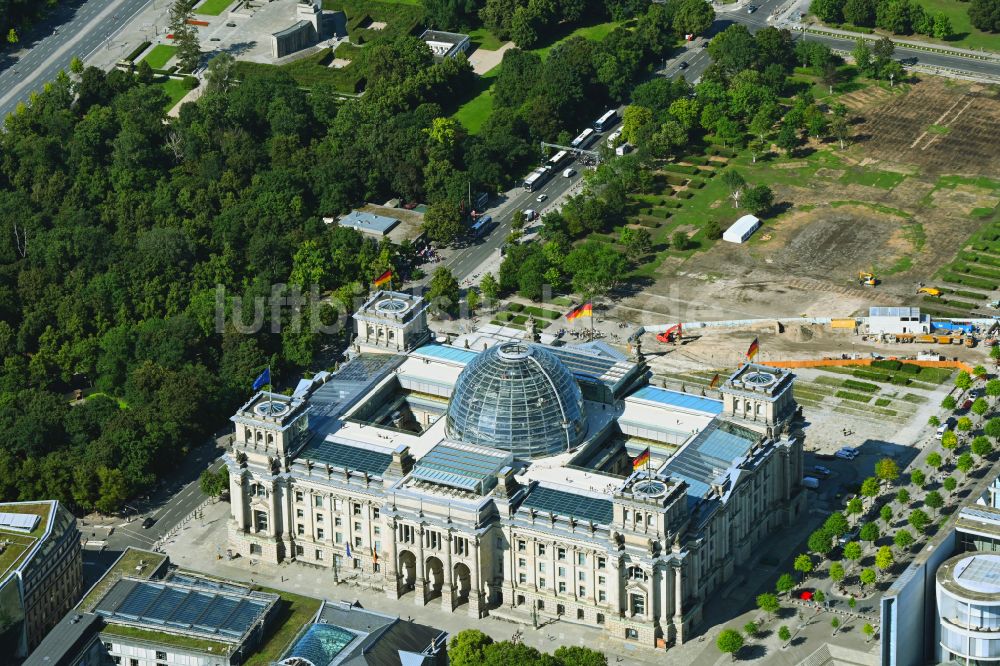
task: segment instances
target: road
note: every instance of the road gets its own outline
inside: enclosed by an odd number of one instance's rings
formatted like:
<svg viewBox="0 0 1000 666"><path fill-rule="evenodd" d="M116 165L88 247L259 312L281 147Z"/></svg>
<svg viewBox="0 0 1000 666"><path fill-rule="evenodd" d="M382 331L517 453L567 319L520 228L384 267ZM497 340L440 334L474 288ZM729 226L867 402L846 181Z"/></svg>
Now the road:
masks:
<svg viewBox="0 0 1000 666"><path fill-rule="evenodd" d="M62 12L56 12L46 21L34 27L29 34L24 35L23 45L26 49L6 60L4 69L0 73L0 118L4 118L16 108L17 104L28 99L31 93L40 91L46 82L53 80L60 69L68 70L73 56L84 58L99 48L119 49L124 56L127 48L133 48L139 44L121 44L114 41L115 34L152 0L91 0Z"/></svg>

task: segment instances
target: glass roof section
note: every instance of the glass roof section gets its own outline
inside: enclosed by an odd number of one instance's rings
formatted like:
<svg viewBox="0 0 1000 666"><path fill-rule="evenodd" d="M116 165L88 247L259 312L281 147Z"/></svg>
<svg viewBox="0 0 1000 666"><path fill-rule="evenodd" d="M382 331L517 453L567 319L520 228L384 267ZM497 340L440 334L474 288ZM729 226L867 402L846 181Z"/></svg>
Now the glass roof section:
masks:
<svg viewBox="0 0 1000 666"><path fill-rule="evenodd" d="M954 577L965 588L973 591L994 594L1000 591L1000 557L993 554L977 554L959 562L955 569Z"/></svg>
<svg viewBox="0 0 1000 666"><path fill-rule="evenodd" d="M436 344L429 344L419 347L412 355L418 357L423 356L435 359L453 362L463 364L467 364L474 360L479 353L455 347Z"/></svg>
<svg viewBox="0 0 1000 666"><path fill-rule="evenodd" d="M538 485L532 488L522 505L524 507L590 521L605 525L612 523L613 513L612 501L605 499L600 499L554 489Z"/></svg>
<svg viewBox="0 0 1000 666"><path fill-rule="evenodd" d="M348 646L353 642L356 637L354 633L330 624L312 624L308 629L282 659L282 663L295 663L294 659L303 659L316 666L328 666Z"/></svg>
<svg viewBox="0 0 1000 666"><path fill-rule="evenodd" d="M734 460L744 457L761 437L759 433L730 423L713 421L668 462L665 469L671 476L681 478L688 483L687 495L692 499L703 497L713 482L733 465Z"/></svg>
<svg viewBox="0 0 1000 666"><path fill-rule="evenodd" d="M645 386L630 396L635 398L672 406L693 410L715 415L722 413L722 405L721 401L651 386Z"/></svg>
<svg viewBox="0 0 1000 666"><path fill-rule="evenodd" d="M391 454L384 453L346 444L335 440L325 439L312 442L304 448L299 455L299 459L308 459L349 470L364 472L375 475L382 475L393 460Z"/></svg>
<svg viewBox="0 0 1000 666"><path fill-rule="evenodd" d="M542 347L516 342L507 342L495 346L479 354L461 373L455 386L447 415L447 432L449 439L508 451L519 457L533 458L550 455L571 449L583 440L587 430L582 393L572 374L557 357Z"/></svg>
<svg viewBox="0 0 1000 666"><path fill-rule="evenodd" d="M437 445L421 458L414 467L413 476L419 479L468 491L482 493L491 488L497 472L512 461L512 456L508 453L486 448L446 442Z"/></svg>

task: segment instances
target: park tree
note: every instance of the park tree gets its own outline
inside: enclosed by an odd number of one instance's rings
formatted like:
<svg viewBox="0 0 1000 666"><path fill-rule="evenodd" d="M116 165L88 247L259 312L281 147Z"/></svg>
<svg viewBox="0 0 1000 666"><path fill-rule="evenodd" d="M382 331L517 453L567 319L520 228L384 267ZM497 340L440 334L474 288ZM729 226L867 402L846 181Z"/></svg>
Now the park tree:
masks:
<svg viewBox="0 0 1000 666"><path fill-rule="evenodd" d="M773 616L780 610L780 604L776 595L771 593L761 593L756 598L756 604L758 609Z"/></svg>
<svg viewBox="0 0 1000 666"><path fill-rule="evenodd" d="M793 152L801 143L797 127L791 123L786 121L783 122L775 140L775 144L781 149L785 151L786 155L790 156Z"/></svg>
<svg viewBox="0 0 1000 666"><path fill-rule="evenodd" d="M877 579L877 575L875 571L871 569L866 568L861 571L859 575L859 579L862 586L874 584Z"/></svg>
<svg viewBox="0 0 1000 666"><path fill-rule="evenodd" d="M861 495L867 498L874 498L878 496L880 491L880 487L879 480L875 477L868 477L862 482L860 490Z"/></svg>
<svg viewBox="0 0 1000 666"><path fill-rule="evenodd" d="M743 24L734 23L713 38L709 44L708 50L714 64L718 66L722 72L729 76L751 68L757 60L757 45L753 36Z"/></svg>
<svg viewBox="0 0 1000 666"><path fill-rule="evenodd" d="M673 11L673 27L676 34L680 36L691 34L695 35L702 34L711 26L715 18L715 11L711 5L700 0L679 0L672 5Z"/></svg>
<svg viewBox="0 0 1000 666"><path fill-rule="evenodd" d="M879 571L886 572L893 566L894 562L893 554L889 546L882 546L877 550L875 557L875 564Z"/></svg>
<svg viewBox="0 0 1000 666"><path fill-rule="evenodd" d="M11 27L8 31L6 39L7 43L12 45L18 43L19 37L15 29L16 28Z"/></svg>
<svg viewBox="0 0 1000 666"><path fill-rule="evenodd" d="M957 420L956 429L961 432L967 432L971 430L973 426L971 419L967 416L962 416Z"/></svg>
<svg viewBox="0 0 1000 666"><path fill-rule="evenodd" d="M852 56L859 71L863 75L870 75L873 65L872 51L867 42L864 38L860 37L857 40L856 45L852 52Z"/></svg>
<svg viewBox="0 0 1000 666"><path fill-rule="evenodd" d="M206 80L206 92L227 92L235 83L235 58L229 52L221 52L213 57L209 62L207 67L205 76Z"/></svg>
<svg viewBox="0 0 1000 666"><path fill-rule="evenodd" d="M893 538L894 544L903 552L907 551L913 544L915 540L912 534L907 529L900 529L895 534Z"/></svg>
<svg viewBox="0 0 1000 666"><path fill-rule="evenodd" d="M452 316L457 316L460 300L460 285L450 270L446 267L440 265L432 276L426 298L432 308L438 315L445 314Z"/></svg>
<svg viewBox="0 0 1000 666"><path fill-rule="evenodd" d="M928 419L928 425L932 427L936 427L940 426L940 418L936 415L931 415Z"/></svg>
<svg viewBox="0 0 1000 666"><path fill-rule="evenodd" d="M850 530L850 526L845 515L838 511L833 511L824 522L822 529L826 531L828 535L841 536Z"/></svg>
<svg viewBox="0 0 1000 666"><path fill-rule="evenodd" d="M453 666L481 666L484 662L484 652L487 647L493 644L493 639L485 633L475 629L467 629L454 634L448 644L448 655L449 663Z"/></svg>
<svg viewBox="0 0 1000 666"><path fill-rule="evenodd" d="M934 490L928 492L924 499L924 504L928 507L934 510L936 517L940 508L942 508L944 504L944 499L938 491Z"/></svg>
<svg viewBox="0 0 1000 666"><path fill-rule="evenodd" d="M836 584L843 580L845 576L845 572L843 564L839 562L832 562L829 571L829 576Z"/></svg>
<svg viewBox="0 0 1000 666"><path fill-rule="evenodd" d="M863 503L861 499L857 497L855 497L848 501L845 510L847 514L853 517L860 516L863 511Z"/></svg>
<svg viewBox="0 0 1000 666"><path fill-rule="evenodd" d="M876 4L875 0L846 0L843 11L845 21L856 26L873 27L875 22Z"/></svg>
<svg viewBox="0 0 1000 666"><path fill-rule="evenodd" d="M591 648L580 646L561 646L554 651L553 656L562 666L608 666L608 661L607 656L600 652Z"/></svg>
<svg viewBox="0 0 1000 666"><path fill-rule="evenodd" d="M807 545L810 551L822 556L826 555L833 549L833 535L825 528L821 528L812 532L808 538Z"/></svg>
<svg viewBox="0 0 1000 666"><path fill-rule="evenodd" d="M956 387L964 391L972 387L972 379L969 372L963 370L958 373L954 382Z"/></svg>
<svg viewBox="0 0 1000 666"><path fill-rule="evenodd" d="M793 568L800 573L800 580L804 579L806 575L813 571L814 564L811 558L808 554L803 553L796 557L793 564Z"/></svg>
<svg viewBox="0 0 1000 666"><path fill-rule="evenodd" d="M187 22L193 18L193 8L196 0L175 0L169 11L169 29L173 36L174 43L177 47L177 60L182 71L191 72L197 68L200 60L201 54L197 28Z"/></svg>
<svg viewBox="0 0 1000 666"><path fill-rule="evenodd" d="M468 310L470 316L475 316L475 313L480 303L480 299L479 292L474 288L469 288L466 293L466 303Z"/></svg>
<svg viewBox="0 0 1000 666"><path fill-rule="evenodd" d="M863 557L863 551L861 545L855 541L851 541L844 545L843 550L843 555L845 559L852 563L852 567Z"/></svg>
<svg viewBox="0 0 1000 666"><path fill-rule="evenodd" d="M882 521L886 523L888 527L894 516L892 508L890 504L886 504L881 507L880 512L880 517Z"/></svg>
<svg viewBox="0 0 1000 666"><path fill-rule="evenodd" d="M941 408L948 410L955 410L957 406L957 401L955 397L950 395L943 397L941 404Z"/></svg>
<svg viewBox="0 0 1000 666"><path fill-rule="evenodd" d="M830 625L833 629L833 635L836 635L841 625L839 618L835 616L830 620ZM861 573L864 574L864 572ZM874 576L874 572L873 573Z"/></svg>
<svg viewBox="0 0 1000 666"><path fill-rule="evenodd" d="M731 655L733 661L735 661L737 652L743 647L744 641L743 637L738 631L731 629L725 629L717 636L716 645L720 652Z"/></svg>
<svg viewBox="0 0 1000 666"><path fill-rule="evenodd" d="M955 478L951 476L947 476L942 481L942 485L945 490L950 493L953 493L957 487L957 482Z"/></svg>
<svg viewBox="0 0 1000 666"><path fill-rule="evenodd" d="M759 630L758 626L755 622L751 621L746 623L743 627L743 631L747 637L751 638L755 637Z"/></svg>
<svg viewBox="0 0 1000 666"><path fill-rule="evenodd" d="M573 249L566 257L564 268L572 275L573 291L588 297L603 295L618 285L623 278L627 268L625 257L606 243L590 240Z"/></svg>
<svg viewBox="0 0 1000 666"><path fill-rule="evenodd" d="M756 215L760 215L771 209L774 203L774 194L769 186L761 184L746 189L743 198L743 207L750 211Z"/></svg>
<svg viewBox="0 0 1000 666"><path fill-rule="evenodd" d="M971 454L969 452L965 452L957 457L955 464L957 469L966 475L971 471L974 466L974 461Z"/></svg>
<svg viewBox="0 0 1000 666"><path fill-rule="evenodd" d="M918 487L922 487L926 480L926 476L924 472L919 469L915 469L910 474L911 483Z"/></svg>
<svg viewBox="0 0 1000 666"><path fill-rule="evenodd" d="M939 469L943 463L942 456L937 452L935 451L928 454L926 460L927 465L934 469Z"/></svg>
<svg viewBox="0 0 1000 666"><path fill-rule="evenodd" d="M1000 417L995 417L988 420L985 424L983 430L986 435L995 439L1000 440Z"/></svg>
<svg viewBox="0 0 1000 666"><path fill-rule="evenodd" d="M969 6L968 13L971 24L976 28L985 32L1000 32L1000 0L972 0Z"/></svg>
<svg viewBox="0 0 1000 666"><path fill-rule="evenodd" d="M202 492L206 495L212 498L217 498L224 494L229 488L229 476L228 467L223 466L215 472L208 469L203 471L199 479L199 485Z"/></svg>
<svg viewBox="0 0 1000 666"><path fill-rule="evenodd" d="M859 540L873 544L880 538L880 531L876 522L869 522L863 524L859 532Z"/></svg>
<svg viewBox="0 0 1000 666"><path fill-rule="evenodd" d="M987 396L994 397L1000 396L1000 379L994 379L989 379L986 383L985 390ZM1000 345L993 347L991 351L996 350L1000 351Z"/></svg>
<svg viewBox="0 0 1000 666"><path fill-rule="evenodd" d="M862 628L862 631L866 638L866 642L870 642L873 638L876 632L872 624L868 623L865 623Z"/></svg>
<svg viewBox="0 0 1000 666"><path fill-rule="evenodd" d="M981 458L985 458L991 454L993 449L992 445L988 437L981 435L974 438L973 439L970 446L972 453Z"/></svg>
<svg viewBox="0 0 1000 666"><path fill-rule="evenodd" d="M457 205L446 202L439 202L429 205L424 215L423 228L427 235L431 240L444 245L449 245L455 242L461 235L464 229L461 214Z"/></svg>
<svg viewBox="0 0 1000 666"><path fill-rule="evenodd" d="M822 21L829 23L842 23L844 19L845 0L813 0L810 6L810 11L818 17Z"/></svg>
<svg viewBox="0 0 1000 666"><path fill-rule="evenodd" d="M924 511L920 509L913 509L908 516L908 522L915 531L922 534L924 530L930 523L930 519Z"/></svg>
<svg viewBox="0 0 1000 666"><path fill-rule="evenodd" d="M875 470L875 474L877 478L891 485L899 478L900 472L898 465L895 460L888 458L882 458L876 463Z"/></svg>
<svg viewBox="0 0 1000 666"><path fill-rule="evenodd" d="M778 629L778 636L779 640L783 643L786 648L791 638L791 631L787 626L783 625Z"/></svg>
<svg viewBox="0 0 1000 666"><path fill-rule="evenodd" d="M671 247L676 250L681 251L688 249L689 243L689 236L684 232L678 229L671 237Z"/></svg>
<svg viewBox="0 0 1000 666"><path fill-rule="evenodd" d="M908 490L904 488L900 488L897 492L895 498L896 502L902 506L902 507L906 507L909 503L911 498Z"/></svg>
<svg viewBox="0 0 1000 666"><path fill-rule="evenodd" d="M792 574L786 573L780 576L776 582L775 589L780 594L788 594L795 588L796 584Z"/></svg>
<svg viewBox="0 0 1000 666"><path fill-rule="evenodd" d="M500 296L500 287L495 277L492 273L486 273L480 281L480 288L489 308L494 308Z"/></svg>
<svg viewBox="0 0 1000 666"><path fill-rule="evenodd" d="M652 124L654 119L653 112L649 108L633 104L626 107L622 114L622 138L626 141L635 145L640 144L640 138L644 129Z"/></svg>
<svg viewBox="0 0 1000 666"><path fill-rule="evenodd" d="M628 258L634 261L649 253L652 248L652 240L649 231L643 228L637 228L626 226L621 229L619 242L625 248Z"/></svg>
<svg viewBox="0 0 1000 666"><path fill-rule="evenodd" d="M947 430L942 434L941 441L941 446L950 451L955 449L958 444L958 438L956 432L952 430Z"/></svg>
<svg viewBox="0 0 1000 666"><path fill-rule="evenodd" d="M987 369L982 364L977 364L973 369L972 376L976 378L985 378L988 374Z"/></svg>
<svg viewBox="0 0 1000 666"><path fill-rule="evenodd" d="M739 207L739 199L748 185L740 173L734 169L723 172L722 181L729 192L733 202L734 207Z"/></svg>

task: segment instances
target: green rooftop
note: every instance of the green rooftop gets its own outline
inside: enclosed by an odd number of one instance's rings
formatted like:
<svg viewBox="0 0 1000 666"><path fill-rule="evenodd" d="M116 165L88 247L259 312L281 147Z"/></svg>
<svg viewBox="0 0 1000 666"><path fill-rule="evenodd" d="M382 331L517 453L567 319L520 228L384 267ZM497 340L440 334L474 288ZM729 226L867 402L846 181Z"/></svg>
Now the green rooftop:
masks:
<svg viewBox="0 0 1000 666"><path fill-rule="evenodd" d="M253 655L245 662L244 666L267 666L277 661L298 635L303 627L312 621L321 606L321 600L274 589L257 586L258 591L275 593L281 596L272 632L267 639Z"/></svg>
<svg viewBox="0 0 1000 666"><path fill-rule="evenodd" d="M78 604L78 609L90 613L99 600L104 597L113 585L124 576L148 579L152 574L162 563L166 559L166 555L132 548L128 548L97 583L90 590Z"/></svg>
<svg viewBox="0 0 1000 666"><path fill-rule="evenodd" d="M168 645L219 655L227 655L232 647L225 643L203 638L158 631L147 630L120 624L113 624L107 623L101 631L102 636L119 636L148 641L159 644Z"/></svg>
<svg viewBox="0 0 1000 666"><path fill-rule="evenodd" d="M7 513L36 515L42 519L31 533L26 533L10 530L0 530L0 543L6 543L0 555L0 581L6 579L8 574L22 564L24 558L47 528L53 505L49 503L41 502L37 503L0 503L0 512Z"/></svg>

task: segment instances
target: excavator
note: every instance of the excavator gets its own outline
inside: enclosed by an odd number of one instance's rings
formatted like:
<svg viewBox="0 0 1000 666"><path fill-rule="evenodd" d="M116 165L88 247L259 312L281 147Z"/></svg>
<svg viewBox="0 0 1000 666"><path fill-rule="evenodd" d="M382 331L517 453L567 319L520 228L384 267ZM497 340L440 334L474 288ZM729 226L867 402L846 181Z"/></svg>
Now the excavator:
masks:
<svg viewBox="0 0 1000 666"><path fill-rule="evenodd" d="M922 286L917 290L917 294L924 294L936 297L941 295L941 290L937 288L933 287L926 287Z"/></svg>
<svg viewBox="0 0 1000 666"><path fill-rule="evenodd" d="M859 284L864 286L868 286L875 287L877 284L877 278L874 273L870 272L859 271Z"/></svg>
<svg viewBox="0 0 1000 666"><path fill-rule="evenodd" d="M676 344L681 342L682 338L682 324L679 323L668 328L664 331L656 335L657 342L668 343L672 342Z"/></svg>

